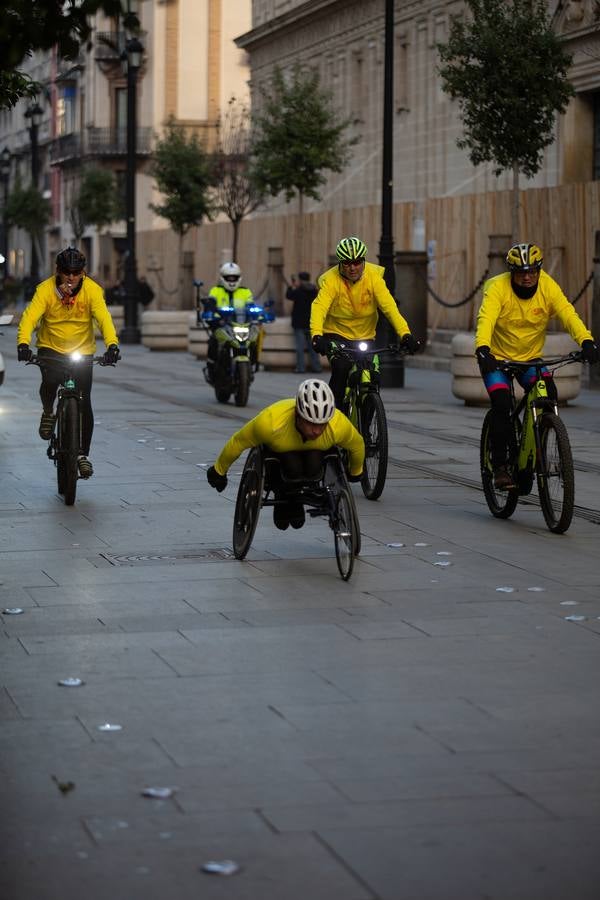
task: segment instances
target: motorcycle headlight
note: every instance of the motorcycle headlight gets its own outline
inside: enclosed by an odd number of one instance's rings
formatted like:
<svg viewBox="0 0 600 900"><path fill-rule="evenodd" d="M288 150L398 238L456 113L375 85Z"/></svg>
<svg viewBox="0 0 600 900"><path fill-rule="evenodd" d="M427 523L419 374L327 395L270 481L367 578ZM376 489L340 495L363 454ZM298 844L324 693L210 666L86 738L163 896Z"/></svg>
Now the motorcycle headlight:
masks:
<svg viewBox="0 0 600 900"><path fill-rule="evenodd" d="M82 354L77 351L76 351L71 354L70 355L70 360L75 363L80 361L82 358Z"/></svg>
<svg viewBox="0 0 600 900"><path fill-rule="evenodd" d="M233 332L237 340L243 340L247 339L249 332L249 328L246 326L241 326L237 325L233 327Z"/></svg>
<svg viewBox="0 0 600 900"><path fill-rule="evenodd" d="M361 351L366 351L368 347L368 344L365 342L360 342L358 345L358 349Z"/></svg>

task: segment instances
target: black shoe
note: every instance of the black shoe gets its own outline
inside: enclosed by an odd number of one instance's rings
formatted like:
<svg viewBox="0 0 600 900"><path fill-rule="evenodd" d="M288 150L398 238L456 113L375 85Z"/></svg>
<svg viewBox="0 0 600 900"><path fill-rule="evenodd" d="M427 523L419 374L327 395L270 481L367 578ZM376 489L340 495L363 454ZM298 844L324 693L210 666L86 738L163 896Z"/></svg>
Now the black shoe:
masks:
<svg viewBox="0 0 600 900"><path fill-rule="evenodd" d="M289 505L289 522L293 529L300 529L305 523L305 511L303 505L299 503L295 503Z"/></svg>
<svg viewBox="0 0 600 900"><path fill-rule="evenodd" d="M93 476L93 467L91 462L86 455L80 455L77 460L79 475L82 479L87 479Z"/></svg>
<svg viewBox="0 0 600 900"><path fill-rule="evenodd" d="M290 524L290 510L288 505L284 503L276 504L273 508L273 520L276 527L281 530L286 530Z"/></svg>

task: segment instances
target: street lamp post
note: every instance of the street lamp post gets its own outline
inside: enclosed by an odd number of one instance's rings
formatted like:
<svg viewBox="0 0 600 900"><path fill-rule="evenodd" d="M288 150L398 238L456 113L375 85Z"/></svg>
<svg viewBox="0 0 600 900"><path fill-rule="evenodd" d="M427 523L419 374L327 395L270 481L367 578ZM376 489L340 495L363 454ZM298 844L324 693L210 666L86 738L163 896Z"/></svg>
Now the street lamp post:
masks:
<svg viewBox="0 0 600 900"><path fill-rule="evenodd" d="M126 205L127 247L124 278L125 297L124 312L124 326L120 333L120 342L126 344L140 343L141 337L138 321L138 288L136 254L136 137L137 115L137 78L144 48L137 37L127 39L125 50L121 56L127 79L127 140L126 163Z"/></svg>
<svg viewBox="0 0 600 900"><path fill-rule="evenodd" d="M379 263L385 268L384 281L393 297L395 289L394 244L392 228L393 196L393 89L394 67L394 0L385 0L384 75L383 128L382 182L381 221L381 233L379 249ZM404 365L401 359L394 360L387 358L382 361L381 383L386 386L404 387ZM381 317L377 335L378 345L385 343L389 332L388 321Z"/></svg>
<svg viewBox="0 0 600 900"><path fill-rule="evenodd" d="M0 253L4 259L1 265L1 281L2 286L8 274L8 226L7 215L8 193L11 163L11 154L9 148L5 147L0 154L0 178L3 188L2 232L2 242L0 248Z"/></svg>
<svg viewBox="0 0 600 900"><path fill-rule="evenodd" d="M31 152L31 169L32 185L34 189L38 189L39 175L39 154L38 139L39 127L43 113L43 111L37 102L27 109L24 117L30 120L29 132L30 136ZM32 233L31 242L31 262L30 273L33 290L39 281L39 262L35 237Z"/></svg>

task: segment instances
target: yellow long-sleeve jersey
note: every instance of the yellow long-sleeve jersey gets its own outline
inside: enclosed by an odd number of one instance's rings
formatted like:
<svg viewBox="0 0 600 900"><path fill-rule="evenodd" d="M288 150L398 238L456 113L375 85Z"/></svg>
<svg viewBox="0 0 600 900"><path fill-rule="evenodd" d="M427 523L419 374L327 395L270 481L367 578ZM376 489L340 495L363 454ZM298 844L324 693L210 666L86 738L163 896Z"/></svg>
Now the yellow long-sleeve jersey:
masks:
<svg viewBox="0 0 600 900"><path fill-rule="evenodd" d="M215 469L220 475L225 475L230 467L246 449L264 444L273 452L280 453L295 451L321 450L326 451L337 445L349 452L349 469L352 476L362 473L365 451L363 438L344 414L336 410L320 437L305 442L295 426L296 404L295 398L280 400L267 407L232 436L222 449L215 463Z"/></svg>
<svg viewBox="0 0 600 900"><path fill-rule="evenodd" d="M32 299L23 312L18 329L17 344L30 344L34 330L37 330L36 344L38 348L48 348L63 354L70 354L76 352L86 355L94 354L96 347L94 331L94 320L97 324L102 334L105 345L119 344L114 325L106 304L102 288L90 278L85 278L72 306L63 305L58 293L54 275L39 284Z"/></svg>
<svg viewBox="0 0 600 900"><path fill-rule="evenodd" d="M319 292L311 307L310 330L312 336L331 332L351 340L369 340L374 338L378 317L378 309L383 312L400 338L410 332L409 325L400 313L394 300L387 287L383 278L384 268L367 262L361 278L353 284L341 276L337 265L326 271L319 279Z"/></svg>
<svg viewBox="0 0 600 900"><path fill-rule="evenodd" d="M512 291L510 271L487 280L484 285L482 304L478 314L475 341L475 347L488 346L496 358L523 361L541 357L548 323L551 317L556 316L565 329L578 344L592 339L592 335L554 279L542 270L540 274L536 293L530 299L522 300Z"/></svg>

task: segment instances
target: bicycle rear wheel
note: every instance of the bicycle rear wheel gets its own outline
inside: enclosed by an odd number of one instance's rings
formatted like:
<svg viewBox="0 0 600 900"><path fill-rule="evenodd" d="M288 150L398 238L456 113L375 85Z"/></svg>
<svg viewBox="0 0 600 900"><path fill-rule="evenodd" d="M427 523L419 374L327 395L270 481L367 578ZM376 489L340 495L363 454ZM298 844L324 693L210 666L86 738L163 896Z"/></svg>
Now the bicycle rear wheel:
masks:
<svg viewBox="0 0 600 900"><path fill-rule="evenodd" d="M64 402L59 418L58 428L59 442L57 453L57 475L58 491L63 495L65 506L73 505L75 501L78 475L77 460L80 448L79 409L76 399L71 397Z"/></svg>
<svg viewBox="0 0 600 900"><path fill-rule="evenodd" d="M567 430L561 419L555 413L544 413L540 425L541 462L537 475L538 489L542 511L547 526L551 532L560 534L565 532L569 527L572 519L574 507L574 471L572 455Z"/></svg>
<svg viewBox="0 0 600 900"><path fill-rule="evenodd" d="M264 481L264 467L262 450L254 447L249 454L243 472L238 491L234 515L233 536L233 548L235 557L240 560L244 559L250 547L255 531L261 506Z"/></svg>
<svg viewBox="0 0 600 900"><path fill-rule="evenodd" d="M491 457L490 424L493 412L489 410L485 416L482 428L480 443L480 466L483 490L488 507L493 516L499 518L509 518L517 506L519 491L518 487L508 491L497 491L494 487L494 478Z"/></svg>
<svg viewBox="0 0 600 900"><path fill-rule="evenodd" d="M377 500L383 492L386 477L388 461L388 437L386 415L382 399L378 393L371 391L364 396L359 408L359 415L360 431L365 443L365 459L364 472L361 484L365 497L370 500Z"/></svg>
<svg viewBox="0 0 600 900"><path fill-rule="evenodd" d="M351 497L345 488L341 488L336 501L334 516L334 532L336 559L339 571L343 580L348 580L352 573L356 553L355 520L353 513Z"/></svg>

